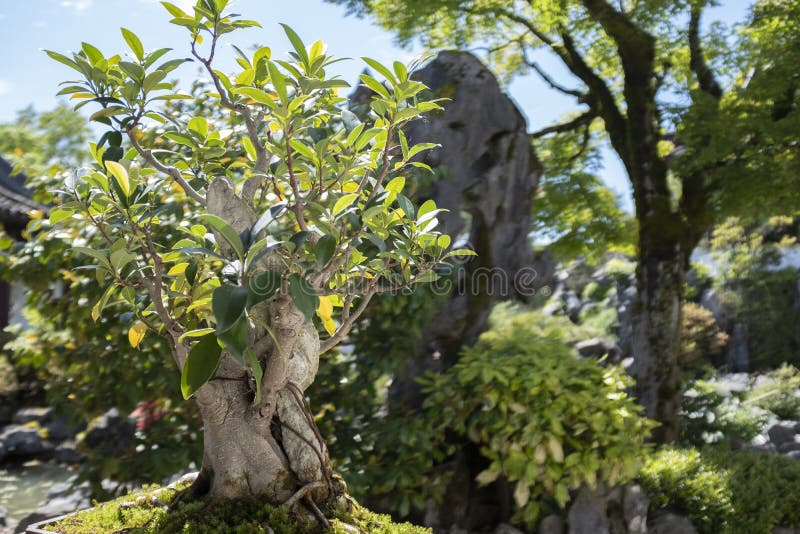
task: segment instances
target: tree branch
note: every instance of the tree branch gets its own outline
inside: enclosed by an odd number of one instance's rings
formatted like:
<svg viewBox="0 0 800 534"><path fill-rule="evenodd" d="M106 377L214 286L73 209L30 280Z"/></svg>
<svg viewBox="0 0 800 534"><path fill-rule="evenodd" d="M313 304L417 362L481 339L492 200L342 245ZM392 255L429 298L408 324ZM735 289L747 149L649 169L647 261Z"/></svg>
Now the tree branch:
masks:
<svg viewBox="0 0 800 534"><path fill-rule="evenodd" d="M562 123L549 126L530 134L530 137L536 139L554 133L561 133L574 130L584 126L588 127L594 120L597 116L597 112L590 108L589 110L569 121Z"/></svg>
<svg viewBox="0 0 800 534"><path fill-rule="evenodd" d="M369 302L376 292L370 291L363 295L362 300L357 308L347 315L343 322L333 335L329 338L320 343L319 354L323 354L338 344L349 332L358 318L365 310Z"/></svg>
<svg viewBox="0 0 800 534"><path fill-rule="evenodd" d="M191 198L204 206L206 205L206 199L195 190L183 177L179 169L173 166L169 166L162 163L153 155L151 150L143 148L139 142L135 134L135 125L126 131L129 139L132 145L140 155L152 166L157 170L172 177L181 187L186 193Z"/></svg>
<svg viewBox="0 0 800 534"><path fill-rule="evenodd" d="M690 55L690 67L695 74L701 90L718 101L722 96L722 89L715 77L713 72L706 62L702 49L699 32L700 32L700 22L703 6L701 5L694 5L691 10L688 35Z"/></svg>

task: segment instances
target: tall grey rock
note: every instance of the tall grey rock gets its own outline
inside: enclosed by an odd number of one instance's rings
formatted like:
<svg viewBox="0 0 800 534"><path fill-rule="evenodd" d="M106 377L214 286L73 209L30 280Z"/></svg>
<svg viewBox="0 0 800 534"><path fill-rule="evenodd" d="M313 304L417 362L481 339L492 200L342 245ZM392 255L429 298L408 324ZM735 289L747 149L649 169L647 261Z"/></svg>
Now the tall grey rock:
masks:
<svg viewBox="0 0 800 534"><path fill-rule="evenodd" d="M553 271L552 263L535 258L529 238L532 205L541 170L526 130L526 119L501 88L493 74L474 56L468 53L447 51L442 53L412 76L428 86L435 97L447 99L443 109L409 125L405 131L410 143L432 142L442 146L423 153L421 160L437 172L431 188L416 195L419 202L431 197L440 208L449 210L439 217L439 230L450 234L454 243L466 244L477 252L458 272L455 290L440 306L433 319L426 324L418 351L406 358L402 368L396 371L389 396L389 410L405 411L419 407L423 398L416 379L427 371L443 371L457 362L462 346L473 344L484 330L493 304L506 299L529 299L538 288L548 283ZM456 527L472 531L489 528L509 519L510 493L500 484L484 488L473 488L474 476L481 470L479 454L467 447L447 467L456 473L444 499L445 504L428 511L429 527ZM369 93L363 88L350 98L356 106L367 102Z"/></svg>

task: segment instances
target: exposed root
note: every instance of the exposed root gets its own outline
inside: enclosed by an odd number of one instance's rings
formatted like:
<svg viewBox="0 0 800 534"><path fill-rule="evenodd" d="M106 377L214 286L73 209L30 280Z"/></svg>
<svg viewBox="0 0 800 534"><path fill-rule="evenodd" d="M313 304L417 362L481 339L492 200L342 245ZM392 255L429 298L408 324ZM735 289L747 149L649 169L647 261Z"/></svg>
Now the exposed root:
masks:
<svg viewBox="0 0 800 534"><path fill-rule="evenodd" d="M305 501L317 519L327 530L331 527L330 523L314 502L310 497L311 496L306 496Z"/></svg>
<svg viewBox="0 0 800 534"><path fill-rule="evenodd" d="M310 491L314 489L325 487L327 485L321 481L317 481L306 484L302 487L294 494L281 505L286 506L290 508L294 507L303 497L307 496Z"/></svg>
<svg viewBox="0 0 800 534"><path fill-rule="evenodd" d="M201 469L201 470L191 484L191 485L186 488L177 494L168 508L171 510L177 509L180 503L188 501L198 500L209 493L211 484L211 477L207 469Z"/></svg>

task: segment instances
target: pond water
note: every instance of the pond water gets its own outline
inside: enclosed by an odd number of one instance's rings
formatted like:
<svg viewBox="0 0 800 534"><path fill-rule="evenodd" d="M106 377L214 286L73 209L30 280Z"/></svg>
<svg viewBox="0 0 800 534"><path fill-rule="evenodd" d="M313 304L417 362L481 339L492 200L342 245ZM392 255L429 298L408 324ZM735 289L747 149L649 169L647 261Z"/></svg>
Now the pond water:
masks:
<svg viewBox="0 0 800 534"><path fill-rule="evenodd" d="M62 465L47 463L29 463L24 465L14 466L6 466L0 469L0 505L7 510L9 520L18 521L36 509L45 499L48 491L54 484L64 482L74 475L74 471Z"/></svg>

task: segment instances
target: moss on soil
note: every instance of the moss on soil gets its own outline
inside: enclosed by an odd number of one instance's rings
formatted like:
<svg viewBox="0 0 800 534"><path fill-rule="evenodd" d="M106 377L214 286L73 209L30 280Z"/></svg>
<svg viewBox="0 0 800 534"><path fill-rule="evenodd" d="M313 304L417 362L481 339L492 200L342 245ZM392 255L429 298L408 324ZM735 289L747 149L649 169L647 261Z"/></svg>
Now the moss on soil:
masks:
<svg viewBox="0 0 800 534"><path fill-rule="evenodd" d="M161 488L150 485L140 492L98 505L92 509L77 513L45 528L50 531L64 534L127 533L152 534L190 533L204 534L219 533L248 534L252 533L297 534L311 534L320 532L319 527L302 522L290 516L287 509L255 502L233 502L225 505L209 506L201 501L179 503L174 510L167 510L165 506L172 502L180 488ZM376 514L356 504L351 513L331 521L330 534L353 534L352 526L365 534L429 534L431 530L406 523L393 523L389 516Z"/></svg>

